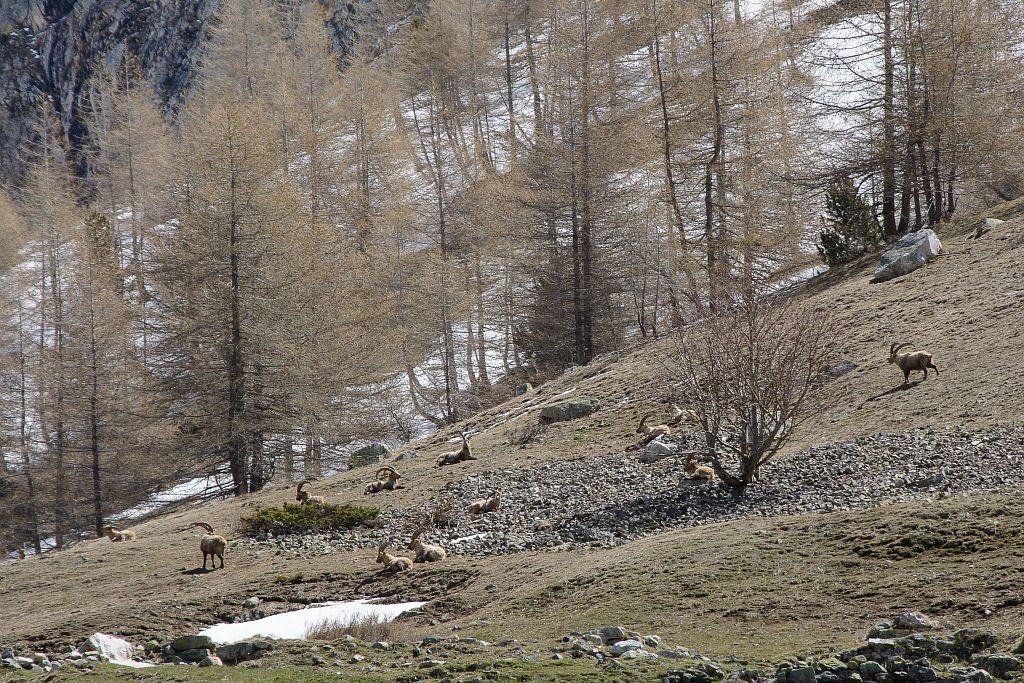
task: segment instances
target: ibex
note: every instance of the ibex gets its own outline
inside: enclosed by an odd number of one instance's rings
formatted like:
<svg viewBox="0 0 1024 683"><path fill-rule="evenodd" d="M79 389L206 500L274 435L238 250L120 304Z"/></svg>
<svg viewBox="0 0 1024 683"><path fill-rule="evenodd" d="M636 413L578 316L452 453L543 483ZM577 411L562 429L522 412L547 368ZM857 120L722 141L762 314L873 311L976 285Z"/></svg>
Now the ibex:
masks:
<svg viewBox="0 0 1024 683"><path fill-rule="evenodd" d="M384 565L384 572L397 572L411 569L414 561L408 557L396 556L389 553L387 544L381 544L379 548L376 562Z"/></svg>
<svg viewBox="0 0 1024 683"><path fill-rule="evenodd" d="M684 410L675 404L671 405L673 412L669 419L666 421L666 425L670 427L675 427L682 423L684 420L690 422L697 422L698 420L697 415L691 410Z"/></svg>
<svg viewBox="0 0 1024 683"><path fill-rule="evenodd" d="M191 526L197 526L202 528L206 533L200 538L200 549L203 554L204 563L203 568L205 571L208 555L213 566L212 568L216 569L216 557L220 558L220 568L224 569L224 553L227 542L224 537L215 533L211 525L204 522L196 522Z"/></svg>
<svg viewBox="0 0 1024 683"><path fill-rule="evenodd" d="M408 548L416 553L413 563L435 562L446 560L447 552L439 545L425 543L419 539L420 534L426 529L426 525L422 524L413 532Z"/></svg>
<svg viewBox="0 0 1024 683"><path fill-rule="evenodd" d="M378 469L374 476L377 479L364 487L364 495L374 494L386 490L393 490L397 488L397 483L401 476L392 466L386 466Z"/></svg>
<svg viewBox="0 0 1024 683"><path fill-rule="evenodd" d="M649 413L642 417L638 426L635 431L635 433L644 435L636 447L642 447L659 437L667 435L671 433L671 427L666 424L661 424L654 426L647 425L646 421L655 414Z"/></svg>
<svg viewBox="0 0 1024 683"><path fill-rule="evenodd" d="M900 349L911 345L911 343L905 343L899 344L893 343L890 348L890 352L889 363L897 365L904 372L904 384L908 384L911 371L922 371L926 380L928 367L934 370L937 376L939 373L938 369L933 363L933 354L926 351L915 351L904 353L899 353Z"/></svg>
<svg viewBox="0 0 1024 683"><path fill-rule="evenodd" d="M437 467L455 464L465 461L478 459L472 453L469 441L465 433L459 432L462 439L462 445L459 450L442 453L437 459Z"/></svg>
<svg viewBox="0 0 1024 683"><path fill-rule="evenodd" d="M480 499L473 502L468 506L467 510L469 514L478 515L499 510L500 504L500 491L496 491L491 497L484 499Z"/></svg>
<svg viewBox="0 0 1024 683"><path fill-rule="evenodd" d="M683 468L687 479L701 481L712 481L715 477L715 473L712 467L704 465L697 465L691 454L685 462Z"/></svg>
<svg viewBox="0 0 1024 683"><path fill-rule="evenodd" d="M304 480L298 483L296 490L296 495L295 499L301 504L305 505L307 504L322 505L326 503L324 497L317 495L311 495L308 491L304 491L303 487L312 482L309 480Z"/></svg>
<svg viewBox="0 0 1024 683"><path fill-rule="evenodd" d="M111 525L103 526L103 533L113 542L118 542L135 540L136 536L135 532L130 530L120 530L116 527Z"/></svg>

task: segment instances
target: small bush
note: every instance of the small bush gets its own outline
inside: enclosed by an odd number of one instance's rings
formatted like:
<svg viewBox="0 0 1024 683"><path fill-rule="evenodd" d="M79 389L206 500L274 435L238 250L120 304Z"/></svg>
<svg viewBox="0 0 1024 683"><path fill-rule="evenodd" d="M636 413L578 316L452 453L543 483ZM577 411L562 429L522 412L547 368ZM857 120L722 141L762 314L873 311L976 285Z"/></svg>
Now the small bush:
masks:
<svg viewBox="0 0 1024 683"><path fill-rule="evenodd" d="M306 505L286 503L281 507L258 509L252 516L241 518L242 530L244 535L283 534L345 530L360 526L368 526L379 515L379 509L375 507L367 507L348 504L336 505Z"/></svg>
<svg viewBox="0 0 1024 683"><path fill-rule="evenodd" d="M403 640L407 632L406 626L402 622L386 621L379 615L368 615L358 616L354 615L344 619L329 620L308 628L306 634L306 640L337 640L349 635L362 641L370 642L383 641L393 642Z"/></svg>
<svg viewBox="0 0 1024 683"><path fill-rule="evenodd" d="M436 528L446 528L454 526L457 509L456 503L452 497L447 495L442 495L436 502L430 514L430 521L432 526Z"/></svg>
<svg viewBox="0 0 1024 683"><path fill-rule="evenodd" d="M293 585L302 583L304 576L304 572L298 572L295 574L290 576L286 575L278 575L275 579L275 583L282 585Z"/></svg>
<svg viewBox="0 0 1024 683"><path fill-rule="evenodd" d="M509 427L504 430L504 436L506 441L509 445L523 447L539 439L548 430L548 424L537 422L535 423L530 423L517 427Z"/></svg>

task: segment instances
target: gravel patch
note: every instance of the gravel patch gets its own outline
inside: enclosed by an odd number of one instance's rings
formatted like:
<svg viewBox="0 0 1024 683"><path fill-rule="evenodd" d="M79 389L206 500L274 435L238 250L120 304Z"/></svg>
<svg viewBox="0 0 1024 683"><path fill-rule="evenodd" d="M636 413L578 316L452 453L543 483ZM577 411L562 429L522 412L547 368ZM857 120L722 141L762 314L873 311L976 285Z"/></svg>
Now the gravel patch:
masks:
<svg viewBox="0 0 1024 683"><path fill-rule="evenodd" d="M975 431L955 427L944 431L921 429L902 434L885 434L817 447L764 466L760 482L740 492L715 483L693 484L682 479L680 461L671 457L646 465L636 453L604 455L552 462L538 467L500 469L450 482L439 494L455 502L450 525L425 532L426 540L443 544L452 555L482 556L543 549L561 551L587 546L609 546L672 529L741 518L843 511L992 490L1024 483L1024 426L1008 426ZM402 549L415 525L433 506L423 504L381 513L379 528L334 533L238 540L234 544L273 547L289 553L310 556L377 546L383 541ZM464 511L471 501L488 496L499 488L502 492L502 509L475 518ZM684 442L674 442L682 450L692 446Z"/></svg>

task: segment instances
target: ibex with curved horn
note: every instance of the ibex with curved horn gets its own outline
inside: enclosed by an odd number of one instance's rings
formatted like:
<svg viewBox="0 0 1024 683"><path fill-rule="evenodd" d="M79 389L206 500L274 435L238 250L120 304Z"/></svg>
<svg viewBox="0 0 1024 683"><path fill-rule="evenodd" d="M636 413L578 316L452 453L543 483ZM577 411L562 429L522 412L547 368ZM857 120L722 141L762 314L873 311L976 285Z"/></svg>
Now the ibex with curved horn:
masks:
<svg viewBox="0 0 1024 683"><path fill-rule="evenodd" d="M323 496L313 495L308 492L303 490L304 486L312 482L309 480L304 480L299 482L296 488L296 495L295 499L301 504L306 505L306 504L321 505L325 504L325 499Z"/></svg>
<svg viewBox="0 0 1024 683"><path fill-rule="evenodd" d="M386 490L395 490L398 486L397 482L402 477L392 466L386 466L378 469L374 475L376 480L365 486L364 495L374 494Z"/></svg>
<svg viewBox="0 0 1024 683"><path fill-rule="evenodd" d="M203 568L205 571L208 555L213 566L212 568L216 570L216 558L220 557L220 568L224 569L224 552L226 547L227 541L223 536L215 533L211 525L204 522L195 522L191 525L203 528L206 533L200 538L200 549L203 554L204 563Z"/></svg>
<svg viewBox="0 0 1024 683"><path fill-rule="evenodd" d="M445 549L439 545L426 543L420 540L419 536L426 528L426 524L421 524L413 533L407 549L414 551L416 554L413 562L417 563L434 562L443 561L447 556Z"/></svg>
<svg viewBox="0 0 1024 683"><path fill-rule="evenodd" d="M904 372L904 384L908 384L911 371L922 371L926 380L928 373L928 368L935 370L936 375L940 375L938 369L933 362L933 354L927 351L915 351L904 353L898 353L902 348L913 345L910 343L905 343L899 344L893 343L890 348L889 363L897 365Z"/></svg>

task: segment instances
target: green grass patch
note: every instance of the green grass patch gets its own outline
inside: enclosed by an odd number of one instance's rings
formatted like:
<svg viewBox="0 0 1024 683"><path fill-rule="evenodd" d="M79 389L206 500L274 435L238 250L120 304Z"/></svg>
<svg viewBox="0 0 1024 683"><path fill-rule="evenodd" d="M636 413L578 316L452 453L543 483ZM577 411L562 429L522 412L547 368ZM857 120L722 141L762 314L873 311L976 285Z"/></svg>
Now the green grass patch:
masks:
<svg viewBox="0 0 1024 683"><path fill-rule="evenodd" d="M279 507L257 509L253 515L241 518L241 532L249 536L258 536L272 533L276 535L325 531L340 531L368 525L379 516L379 508L342 504L305 505L286 503Z"/></svg>

